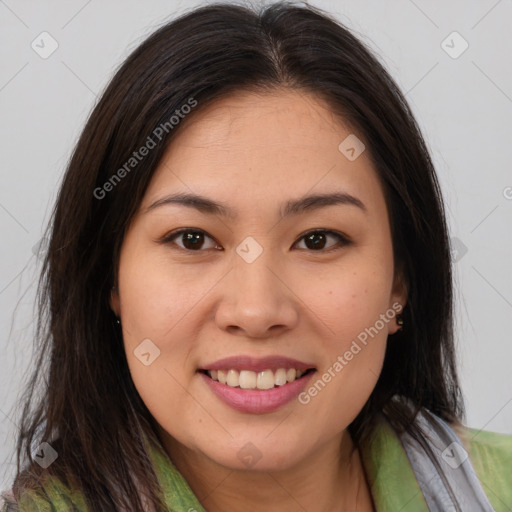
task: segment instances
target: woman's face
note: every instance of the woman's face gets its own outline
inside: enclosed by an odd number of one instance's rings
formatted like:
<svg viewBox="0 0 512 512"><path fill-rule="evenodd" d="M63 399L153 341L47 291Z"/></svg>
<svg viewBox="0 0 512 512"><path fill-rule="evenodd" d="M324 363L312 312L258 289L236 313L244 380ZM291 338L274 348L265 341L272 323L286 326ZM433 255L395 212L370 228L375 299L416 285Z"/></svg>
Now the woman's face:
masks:
<svg viewBox="0 0 512 512"><path fill-rule="evenodd" d="M120 257L118 289L110 303L121 319L128 365L136 388L157 423L170 451L177 447L228 468L274 470L291 467L341 435L366 403L381 372L387 337L397 329L395 315L407 298L403 289L393 282L394 268L390 228L384 195L367 150L361 153L350 128L332 115L327 105L313 95L283 90L261 95L241 92L215 103L184 123L160 164L124 240ZM185 202L163 199L179 194L204 198ZM204 372L214 369L227 371L227 384L222 383L224 372L213 373L214 380ZM311 370L293 382L294 369Z"/></svg>

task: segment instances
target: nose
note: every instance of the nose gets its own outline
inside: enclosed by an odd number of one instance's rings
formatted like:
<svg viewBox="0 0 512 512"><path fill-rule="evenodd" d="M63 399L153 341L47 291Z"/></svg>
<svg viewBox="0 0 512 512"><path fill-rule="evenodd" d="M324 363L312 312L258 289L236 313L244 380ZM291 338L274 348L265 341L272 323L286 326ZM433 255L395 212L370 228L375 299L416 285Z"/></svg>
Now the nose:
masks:
<svg viewBox="0 0 512 512"><path fill-rule="evenodd" d="M299 305L300 301L293 291L293 287L287 282L287 275L283 267L271 262L264 253L255 261L249 264L241 258L235 261L234 268L223 281L222 297L215 314L216 323L219 328L234 334L250 338L269 338L296 327L299 319Z"/></svg>

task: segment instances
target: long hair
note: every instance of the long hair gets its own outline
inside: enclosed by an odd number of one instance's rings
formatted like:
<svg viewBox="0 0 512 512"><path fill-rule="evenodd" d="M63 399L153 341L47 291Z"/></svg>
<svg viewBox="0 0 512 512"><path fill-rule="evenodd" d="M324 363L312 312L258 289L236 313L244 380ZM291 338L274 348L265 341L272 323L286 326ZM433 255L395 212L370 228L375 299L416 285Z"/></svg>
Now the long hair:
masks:
<svg viewBox="0 0 512 512"><path fill-rule="evenodd" d="M382 372L368 401L348 428L357 446L367 438L379 413L385 414L396 429L410 429L417 410L425 408L452 424L459 424L465 412L457 378L453 338L451 255L442 195L424 139L403 94L372 52L342 24L317 8L280 2L258 10L231 4L216 4L195 9L162 26L133 51L114 75L93 110L70 158L47 230L48 246L39 282L37 300L39 310L36 330L37 366L26 387L17 450L17 471L14 489L17 498L27 489L36 489L44 475L52 475L69 486L81 490L91 510L143 510L138 488L143 488L156 511L165 509L143 437L158 441L154 421L132 382L124 351L122 336L109 305L110 292L117 279L117 267L123 238L163 154L177 132L204 107L236 91L300 90L322 97L339 117L357 128L363 136L383 186L391 224L395 271L407 285L408 299L403 315L405 327L388 342ZM44 471L32 460L31 449L47 440L59 454L57 460ZM148 137L155 143L143 158L134 158L134 152L149 144ZM415 405L412 411L401 397Z"/></svg>

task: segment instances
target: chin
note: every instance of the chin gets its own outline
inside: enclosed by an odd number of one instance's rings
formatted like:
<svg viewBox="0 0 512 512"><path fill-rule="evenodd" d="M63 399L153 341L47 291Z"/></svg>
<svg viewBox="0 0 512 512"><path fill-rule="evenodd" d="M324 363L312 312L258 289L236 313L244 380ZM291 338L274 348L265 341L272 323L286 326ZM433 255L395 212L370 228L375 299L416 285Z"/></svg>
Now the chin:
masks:
<svg viewBox="0 0 512 512"><path fill-rule="evenodd" d="M275 442L269 443L263 436L260 440L246 441L238 443L236 447L229 448L225 448L216 453L211 453L205 452L214 462L231 470L242 471L265 472L275 472L289 469L301 463L301 453L297 453L297 443L277 443L280 449L276 450Z"/></svg>

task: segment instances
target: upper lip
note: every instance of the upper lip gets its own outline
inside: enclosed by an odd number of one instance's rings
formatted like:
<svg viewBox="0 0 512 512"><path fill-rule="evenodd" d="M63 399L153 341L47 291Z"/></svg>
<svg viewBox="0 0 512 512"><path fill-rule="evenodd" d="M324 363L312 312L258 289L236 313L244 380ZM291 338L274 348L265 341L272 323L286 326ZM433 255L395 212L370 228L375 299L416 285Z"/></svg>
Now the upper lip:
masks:
<svg viewBox="0 0 512 512"><path fill-rule="evenodd" d="M224 370L228 369L247 370L259 372L269 369L274 371L280 368L288 369L293 368L300 370L305 370L314 368L313 364L300 361L283 356L268 356L260 358L249 356L240 355L221 359L206 365L200 370Z"/></svg>

